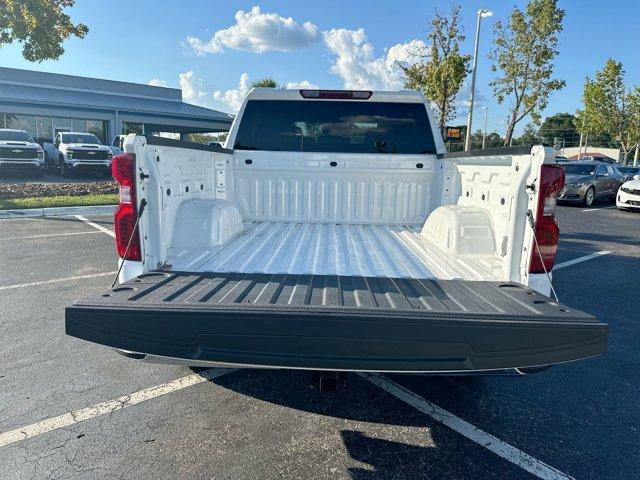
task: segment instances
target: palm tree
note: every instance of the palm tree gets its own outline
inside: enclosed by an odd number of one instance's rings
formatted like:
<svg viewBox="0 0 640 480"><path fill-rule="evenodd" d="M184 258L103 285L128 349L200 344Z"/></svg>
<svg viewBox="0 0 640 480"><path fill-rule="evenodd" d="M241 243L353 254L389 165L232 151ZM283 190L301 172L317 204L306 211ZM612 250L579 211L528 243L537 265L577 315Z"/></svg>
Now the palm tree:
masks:
<svg viewBox="0 0 640 480"><path fill-rule="evenodd" d="M259 79L251 83L251 87L254 88L263 87L274 88L278 88L278 84L277 83L273 78L269 77L265 77L261 79Z"/></svg>

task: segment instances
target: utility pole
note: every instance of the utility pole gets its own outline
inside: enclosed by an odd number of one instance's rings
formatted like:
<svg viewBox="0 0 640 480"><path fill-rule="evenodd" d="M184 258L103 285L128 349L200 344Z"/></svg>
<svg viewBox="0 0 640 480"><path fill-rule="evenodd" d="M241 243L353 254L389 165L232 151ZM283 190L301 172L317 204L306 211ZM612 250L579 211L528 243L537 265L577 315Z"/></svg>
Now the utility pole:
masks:
<svg viewBox="0 0 640 480"><path fill-rule="evenodd" d="M473 66L472 73L472 77L470 97L470 103L468 116L466 137L465 146L465 151L470 150L471 144L473 113L475 93L475 86L477 66L479 42L481 19L483 17L488 17L494 14L490 11L481 9L477 11L477 19Z"/></svg>
<svg viewBox="0 0 640 480"><path fill-rule="evenodd" d="M483 151L485 149L485 145L487 132L487 114L488 108L485 106L481 108L484 110L484 125L482 143L482 147Z"/></svg>

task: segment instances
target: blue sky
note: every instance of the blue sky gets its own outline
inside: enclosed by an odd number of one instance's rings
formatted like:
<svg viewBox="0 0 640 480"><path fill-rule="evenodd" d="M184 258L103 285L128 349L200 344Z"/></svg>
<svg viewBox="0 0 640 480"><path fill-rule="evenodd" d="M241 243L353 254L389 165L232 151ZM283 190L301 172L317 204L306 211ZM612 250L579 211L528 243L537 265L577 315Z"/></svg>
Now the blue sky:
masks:
<svg viewBox="0 0 640 480"><path fill-rule="evenodd" d="M70 12L74 20L87 24L91 29L85 40L71 39L65 43L66 54L59 60L33 64L22 59L19 45L0 47L0 65L14 67L142 83L155 80L157 84L181 88L186 101L232 112L246 90L246 83L264 76L272 76L281 83L299 84L303 82L323 88L398 88L399 76L392 66L395 59L404 59L408 52L415 50L417 40L426 40L427 21L436 7L446 11L451 3L447 1L324 1L319 3L280 1L256 2L162 1L128 1L112 0L108 2L79 0ZM637 34L640 5L639 0L621 0L606 6L595 0L581 1L560 1L566 12L564 30L560 36L560 54L557 61L556 76L568 82L566 88L551 98L546 113L573 112L579 106L585 76L602 67L609 56L622 62L627 71L627 85L640 85L640 38ZM525 6L523 1L472 0L462 2L463 22L467 39L463 47L464 52L472 53L476 11L481 7L493 11L493 16L483 20L477 83L479 104L488 106L489 129L504 133L505 106L498 106L491 94L489 83L493 76L486 54L490 48L495 20L507 18L514 4ZM460 102L458 123L465 123L466 107ZM481 112L477 111L474 129L482 126Z"/></svg>

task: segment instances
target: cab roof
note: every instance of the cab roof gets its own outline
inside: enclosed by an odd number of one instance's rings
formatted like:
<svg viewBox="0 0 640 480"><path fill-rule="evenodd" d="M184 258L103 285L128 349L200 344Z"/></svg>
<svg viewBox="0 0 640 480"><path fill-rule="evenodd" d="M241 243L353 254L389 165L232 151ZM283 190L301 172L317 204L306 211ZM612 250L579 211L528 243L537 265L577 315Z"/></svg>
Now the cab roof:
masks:
<svg viewBox="0 0 640 480"><path fill-rule="evenodd" d="M426 100L421 92L409 90L391 91L354 90L314 89L284 89L276 88L258 87L251 90L247 96L247 100L278 100L301 101L324 101L328 100L349 101L378 102L411 103L424 103ZM312 98L314 92L342 94L350 92L365 93L371 94L368 98L319 98Z"/></svg>

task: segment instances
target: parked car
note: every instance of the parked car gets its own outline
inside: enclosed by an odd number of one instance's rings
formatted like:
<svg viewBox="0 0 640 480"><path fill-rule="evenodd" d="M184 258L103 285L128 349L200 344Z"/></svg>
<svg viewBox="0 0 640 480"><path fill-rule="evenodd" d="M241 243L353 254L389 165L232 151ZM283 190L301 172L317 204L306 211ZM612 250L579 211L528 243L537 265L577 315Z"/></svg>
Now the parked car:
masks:
<svg viewBox="0 0 640 480"><path fill-rule="evenodd" d="M579 160L582 161L588 161L605 163L610 164L615 164L619 163L615 160L609 157L603 155L601 156L595 156L592 155L588 156L584 156Z"/></svg>
<svg viewBox="0 0 640 480"><path fill-rule="evenodd" d="M42 176L45 168L44 152L41 146L33 140L29 133L23 130L9 129L0 129L0 166L3 170L8 169L19 169L31 171L37 176Z"/></svg>
<svg viewBox="0 0 640 480"><path fill-rule="evenodd" d="M101 171L106 175L110 175L111 165L113 156L109 147L103 144L94 134L82 132L59 132L56 136L53 144L45 144L45 148L52 165L59 170L62 176L68 176L73 172L81 170L90 171Z"/></svg>
<svg viewBox="0 0 640 480"><path fill-rule="evenodd" d="M196 366L236 365L317 370L423 372L475 372L542 366L590 357L605 351L608 327L591 316L549 299L551 270L556 256L559 227L554 217L555 197L564 185L564 170L553 164L554 150L540 145L447 154L428 102L419 92L292 90L264 88L250 91L231 127L225 148L150 136L128 136L123 144L125 153L114 158L113 171L120 188L120 202L114 221L121 285L66 307L66 334L113 347L131 358Z"/></svg>
<svg viewBox="0 0 640 480"><path fill-rule="evenodd" d="M600 162L588 161L577 161L572 163L562 163L566 176L566 181L565 186L560 193L557 199L559 202L580 203L586 206L591 206L597 199L604 199L615 200L618 189L624 181L624 175L620 173L615 166Z"/></svg>
<svg viewBox="0 0 640 480"><path fill-rule="evenodd" d="M640 175L640 166L621 166L616 168L618 168L618 169L624 176L625 181L632 180L634 176L639 175Z"/></svg>
<svg viewBox="0 0 640 480"><path fill-rule="evenodd" d="M625 182L619 189L616 200L616 205L618 209L628 209L640 211L640 174L636 174L632 179Z"/></svg>

